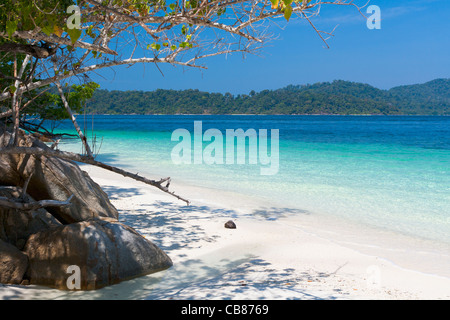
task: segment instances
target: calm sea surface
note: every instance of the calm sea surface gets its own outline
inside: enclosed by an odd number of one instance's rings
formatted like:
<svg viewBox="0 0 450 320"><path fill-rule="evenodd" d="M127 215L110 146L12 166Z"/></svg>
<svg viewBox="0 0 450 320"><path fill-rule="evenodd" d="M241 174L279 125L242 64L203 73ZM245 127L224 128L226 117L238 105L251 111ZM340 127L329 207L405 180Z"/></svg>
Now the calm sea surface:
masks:
<svg viewBox="0 0 450 320"><path fill-rule="evenodd" d="M174 184L178 181L193 185L229 191L260 198L282 207L300 209L350 220L367 225L422 238L450 243L450 117L354 116L199 116L128 115L124 116L78 116L78 122L85 128L90 139L93 131L97 138L98 159L155 178L171 176ZM194 140L194 121L201 121L203 132L208 129L218 129L223 135L224 148L226 129L268 129L270 142L270 129L279 129L279 171L273 175L260 175L262 164L212 164L175 164L171 157L172 149L180 142L171 140L172 132L177 129L186 129ZM64 150L81 152L80 144L68 141L59 146ZM71 121L61 123L58 130L73 131ZM205 141L202 147L206 147L211 143Z"/></svg>

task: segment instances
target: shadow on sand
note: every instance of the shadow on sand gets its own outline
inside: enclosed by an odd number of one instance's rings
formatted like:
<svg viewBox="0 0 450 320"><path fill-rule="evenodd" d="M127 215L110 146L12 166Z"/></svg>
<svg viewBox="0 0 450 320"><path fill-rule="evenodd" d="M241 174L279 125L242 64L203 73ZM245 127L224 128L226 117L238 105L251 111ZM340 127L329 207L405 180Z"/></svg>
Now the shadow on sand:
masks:
<svg viewBox="0 0 450 320"><path fill-rule="evenodd" d="M199 225L202 220L222 217L226 219L240 217L239 213L233 210L199 205L186 206L171 202L158 201L148 204L138 204L131 210L119 209L121 222L133 228L164 250L174 261L174 266L168 270L130 280L95 291L63 291L33 286L26 288L26 299L223 299L333 299L337 297L338 292L314 294L298 285L302 283L318 281L331 275L299 271L292 268L278 269L268 262L250 253L231 255L226 251L226 247L190 260L184 252L201 247L202 243L220 241L219 236L209 233ZM291 215L310 214L306 211L289 208L261 208L249 214L256 219L271 221ZM123 188L115 186L101 186L108 195L112 201L143 195L139 188ZM3 294L0 286L0 299L24 299L24 286L7 286L8 294Z"/></svg>

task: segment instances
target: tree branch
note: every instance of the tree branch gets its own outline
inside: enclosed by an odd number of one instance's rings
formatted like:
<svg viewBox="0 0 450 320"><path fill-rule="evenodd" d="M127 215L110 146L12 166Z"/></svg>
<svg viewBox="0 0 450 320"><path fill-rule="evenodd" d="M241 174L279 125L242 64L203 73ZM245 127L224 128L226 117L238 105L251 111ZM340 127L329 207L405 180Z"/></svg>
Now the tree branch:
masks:
<svg viewBox="0 0 450 320"><path fill-rule="evenodd" d="M131 65L139 63L168 63L176 65L206 69L206 67L201 66L190 63L175 60L171 58L142 58L127 59L118 61L110 61L73 70L68 71L66 74L61 73L56 76L51 77L44 80L34 82L30 84L26 87L17 88L16 92L26 92L31 91L44 86L81 74L104 68L121 65ZM0 94L0 101L3 101L11 97L11 93L7 92Z"/></svg>
<svg viewBox="0 0 450 320"><path fill-rule="evenodd" d="M66 160L79 162L96 166L121 175L155 187L175 197L176 198L185 202L189 206L190 201L179 196L173 192L169 191L168 186L170 183L170 178L165 178L158 181L148 179L142 176L126 171L122 169L105 164L89 157L69 152L56 150L39 148L40 147L8 147L4 148L0 148L0 154L24 154L36 156L57 157ZM167 186L163 186L164 182L166 182Z"/></svg>
<svg viewBox="0 0 450 320"><path fill-rule="evenodd" d="M40 31L39 27L35 30L31 31L15 31L12 35L12 37L16 37L21 39L28 40L44 41L48 43L52 43L86 49L116 56L118 55L116 51L109 49L109 48L96 45L81 41L77 41L73 44L69 38L58 37L54 35L48 36ZM0 37L8 39L9 35L5 32L0 32Z"/></svg>
<svg viewBox="0 0 450 320"><path fill-rule="evenodd" d="M23 202L19 199L9 199L5 197L0 197L0 206L9 208L14 209L26 211L33 211L41 208L50 207L62 207L71 205L71 201L74 195L72 195L65 201L49 200L45 200L30 202L29 203Z"/></svg>
<svg viewBox="0 0 450 320"><path fill-rule="evenodd" d="M49 57L55 54L56 53L56 49L52 48L46 48L35 45L28 44L6 43L5 43L0 45L0 51L26 54L30 55L36 58L44 59Z"/></svg>

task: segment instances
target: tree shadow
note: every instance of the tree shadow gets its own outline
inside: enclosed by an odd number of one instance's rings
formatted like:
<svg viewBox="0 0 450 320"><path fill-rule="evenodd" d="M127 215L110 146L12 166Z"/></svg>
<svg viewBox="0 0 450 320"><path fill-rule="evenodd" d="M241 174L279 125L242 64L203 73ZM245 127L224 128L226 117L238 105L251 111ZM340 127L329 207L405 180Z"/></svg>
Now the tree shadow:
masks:
<svg viewBox="0 0 450 320"><path fill-rule="evenodd" d="M310 215L311 213L310 211L296 208L292 208L282 207L284 208L276 207L272 207L268 208L262 207L263 208L255 209L251 214L251 216L256 217L262 218L262 219L270 221L273 221L290 216L297 215L295 216L304 215Z"/></svg>
<svg viewBox="0 0 450 320"><path fill-rule="evenodd" d="M202 229L198 222L205 219L210 219L218 215L229 216L232 211L226 210L213 209L207 206L200 206L192 205L186 206L164 201L156 201L155 203L147 205L141 205L136 209L125 211L119 209L119 221L133 228L155 243L163 250L169 253L179 249L199 248L201 242L214 242L218 237L213 235L208 235L206 231Z"/></svg>
<svg viewBox="0 0 450 320"><path fill-rule="evenodd" d="M316 295L306 288L304 284L317 282L330 276L329 274L290 268L279 269L269 262L249 253L231 256L224 245L216 251L188 260L185 252L201 247L205 243L218 241L219 236L201 228L200 221L221 218L227 219L242 216L242 214L234 210L223 208L216 208L204 205L182 205L174 202L157 201L152 203L138 203L132 210L119 209L119 221L134 229L168 254L174 261L174 266L167 270L129 280L94 291L62 291L34 286L28 294L35 300L51 296L57 299L215 299L333 299L343 296L338 292L322 292ZM248 215L256 219L272 221L291 215L310 214L308 211L290 208L263 207L255 210ZM139 188L127 188L105 185L101 187L112 200L121 200L144 194ZM17 299L21 296L20 291L10 286L8 295L3 299Z"/></svg>
<svg viewBox="0 0 450 320"><path fill-rule="evenodd" d="M117 200L131 197L140 195L144 194L137 188L122 188L114 186L106 186L102 187L102 189L108 196L110 200Z"/></svg>
<svg viewBox="0 0 450 320"><path fill-rule="evenodd" d="M333 300L345 298L349 295L338 288L327 291L314 289L335 273L318 272L311 270L300 271L294 268L278 268L269 262L253 255L245 255L228 258L219 255L214 257L208 256L186 260L168 270L136 278L93 291L61 291L38 286L34 286L31 299L48 299L49 295L54 299L117 300L250 300ZM8 286L11 295L1 297L5 299L23 299L23 293L19 290L19 286Z"/></svg>
<svg viewBox="0 0 450 320"><path fill-rule="evenodd" d="M187 277L191 280L187 283L179 282L186 276L181 269L169 270L164 278L164 286L158 285L145 299L160 300L164 299L195 300L201 299L206 300L292 300L300 299L315 300L335 300L343 297L341 293L334 291L318 291L314 292L304 287L323 281L332 274L320 272L300 272L294 268L278 269L267 261L253 256L249 256L238 259L224 259L211 265L204 265L204 261L198 260L187 263L184 267L208 271L196 277Z"/></svg>

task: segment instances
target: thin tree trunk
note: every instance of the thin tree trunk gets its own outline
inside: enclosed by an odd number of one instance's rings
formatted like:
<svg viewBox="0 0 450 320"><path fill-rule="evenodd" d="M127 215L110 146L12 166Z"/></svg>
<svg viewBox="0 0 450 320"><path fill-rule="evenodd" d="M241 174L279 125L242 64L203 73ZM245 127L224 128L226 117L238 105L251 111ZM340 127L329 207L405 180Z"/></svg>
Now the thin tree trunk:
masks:
<svg viewBox="0 0 450 320"><path fill-rule="evenodd" d="M88 156L89 157L94 159L93 154L85 136L80 128L72 111L69 105L65 96L61 85L59 81L55 81L55 85L56 85L61 98L65 108L68 113L77 132L82 142ZM54 68L55 72L57 71L56 64L54 64Z"/></svg>
<svg viewBox="0 0 450 320"><path fill-rule="evenodd" d="M17 57L15 57L14 64L14 77L17 79L14 84L15 90L13 94L12 101L12 105L11 105L14 122L13 132L9 144L10 146L17 145L18 140L18 136L20 124L20 100L22 93L19 88L21 81L18 79L21 79L28 63L31 57L30 55L27 55L24 60L22 64L21 68L19 72L17 72Z"/></svg>

